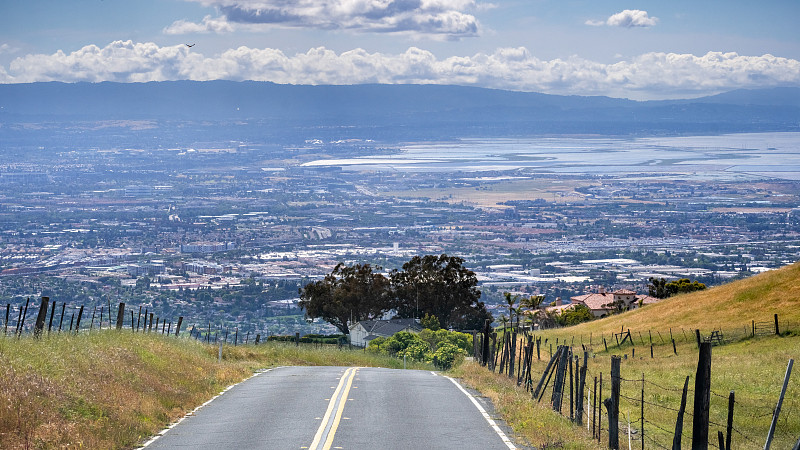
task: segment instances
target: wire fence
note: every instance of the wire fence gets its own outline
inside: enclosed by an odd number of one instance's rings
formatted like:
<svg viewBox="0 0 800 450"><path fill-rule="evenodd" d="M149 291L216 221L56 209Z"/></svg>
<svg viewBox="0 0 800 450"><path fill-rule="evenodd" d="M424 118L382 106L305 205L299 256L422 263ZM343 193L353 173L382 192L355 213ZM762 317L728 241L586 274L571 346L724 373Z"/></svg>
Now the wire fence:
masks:
<svg viewBox="0 0 800 450"><path fill-rule="evenodd" d="M710 366L710 348L760 336L777 336L798 333L791 322L778 320L777 314L772 321L751 321L750 326L730 329L689 330L674 328L663 332L650 330L639 332L623 329L618 333L549 339L510 333L510 338L487 332L475 335L475 357L491 370L513 377L514 368L511 361L517 360L518 384L532 393L533 400L541 402L548 398L556 411L569 411L569 418L587 429L593 438L602 442L618 429L608 419L612 411L604 400L614 388L615 380L619 387L617 412L624 411L629 422L618 424L627 429L632 448L673 448L673 444L679 441L685 446L693 442L698 420L705 429L705 444L712 448L765 448L765 442L771 439L775 448L789 448L800 443L800 404L795 386L787 399L780 394L782 406L778 408L780 387L777 379L775 389L760 389L770 393L762 396L747 389L744 397L733 390L726 394L718 392L720 384L715 389L697 391L694 387L698 376L690 371L681 377L689 380L678 385L671 382L678 376L650 375L643 373L640 378L614 377L602 370L609 360L613 361L613 352L623 350L625 359L660 360L683 358L681 364L685 365L687 342L707 346ZM694 407L697 397L707 396L707 411L695 418ZM550 360L542 374L532 374L533 361L544 362ZM730 387L741 386L748 373L740 373ZM773 435L767 437L773 421L775 425ZM563 408L560 402L568 400L570 408ZM581 414L575 413L576 408L582 408ZM579 376L579 366L585 373Z"/></svg>

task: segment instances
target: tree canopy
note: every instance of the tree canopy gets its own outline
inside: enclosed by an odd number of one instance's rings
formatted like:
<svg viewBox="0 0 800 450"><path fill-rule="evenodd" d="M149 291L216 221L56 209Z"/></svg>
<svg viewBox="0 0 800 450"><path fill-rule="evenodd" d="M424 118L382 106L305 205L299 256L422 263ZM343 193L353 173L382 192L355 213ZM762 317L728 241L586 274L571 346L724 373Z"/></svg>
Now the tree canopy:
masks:
<svg viewBox="0 0 800 450"><path fill-rule="evenodd" d="M349 334L349 324L363 320L372 320L380 318L391 309L390 286L389 280L381 274L373 272L373 268L368 264L358 264L350 266L340 263L324 279L310 283L300 289L300 296L299 307L306 311L306 316L315 318L320 317L337 327L343 334ZM375 270L381 270L377 266Z"/></svg>
<svg viewBox="0 0 800 450"><path fill-rule="evenodd" d="M485 319L492 319L484 303L479 301L481 293L477 287L478 281L474 272L464 267L462 258L443 254L438 256L434 255L416 256L402 266L402 271L394 270L390 276L395 298L395 311L400 318L420 317L425 314L435 316L443 328L466 329L480 329Z"/></svg>
<svg viewBox="0 0 800 450"><path fill-rule="evenodd" d="M706 285L697 281L692 281L687 278L683 278L667 282L664 278L657 278L651 277L649 280L648 290L650 296L663 299L674 295L693 292L706 289Z"/></svg>
<svg viewBox="0 0 800 450"><path fill-rule="evenodd" d="M340 263L324 279L310 283L300 289L299 307L305 311L308 317L325 319L344 333L349 335L349 325L359 321L379 319L389 311L394 311L398 318L425 318L424 326L431 328L480 329L486 319L492 319L483 302L479 301L481 294L477 287L478 282L475 274L463 266L463 258L444 255L429 255L422 257L416 256L402 266L402 270L394 270L388 279L379 273L375 273L369 264L358 264L350 266Z"/></svg>

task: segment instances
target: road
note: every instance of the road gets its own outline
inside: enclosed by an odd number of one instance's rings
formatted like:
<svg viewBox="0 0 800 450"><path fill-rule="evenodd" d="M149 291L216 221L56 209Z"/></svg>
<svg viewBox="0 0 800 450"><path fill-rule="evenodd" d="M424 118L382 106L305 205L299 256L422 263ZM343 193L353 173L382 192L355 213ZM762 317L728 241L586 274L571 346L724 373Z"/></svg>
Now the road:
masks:
<svg viewBox="0 0 800 450"><path fill-rule="evenodd" d="M451 379L432 372L376 368L320 367L280 367L259 374L235 386L206 404L146 444L147 450L186 448L199 449L457 449L507 449L515 447L496 423L481 409L486 407L483 400L473 397Z"/></svg>

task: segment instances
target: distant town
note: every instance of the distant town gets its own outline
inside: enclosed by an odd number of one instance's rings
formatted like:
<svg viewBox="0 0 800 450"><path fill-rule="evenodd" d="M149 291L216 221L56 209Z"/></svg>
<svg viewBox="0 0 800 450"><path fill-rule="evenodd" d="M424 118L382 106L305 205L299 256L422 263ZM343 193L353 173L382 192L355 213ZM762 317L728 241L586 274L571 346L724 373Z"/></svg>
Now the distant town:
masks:
<svg viewBox="0 0 800 450"><path fill-rule="evenodd" d="M334 332L327 323L308 323L297 306L298 288L329 273L338 262L375 264L387 270L399 267L412 256L443 253L461 256L480 279L482 295L490 310L500 308L504 292L545 295L545 304L604 289L625 289L646 294L650 277L687 278L713 285L786 265L800 259L800 181L770 176L719 177L682 172L630 174L549 173L532 168L440 171L352 167L313 163L343 157L403 154L402 144L386 147L366 141L332 142L306 140L301 146L280 148L237 142L210 142L202 148L42 148L0 165L0 295L16 314L26 298L45 295L72 308L85 304L98 310L122 300L166 318L182 315L190 325L213 324L265 334Z"/></svg>
<svg viewBox="0 0 800 450"><path fill-rule="evenodd" d="M171 322L183 315L187 327L220 327L252 334L334 333L332 325L306 318L298 306L299 288L328 274L338 263L378 265L388 273L416 256L444 254L461 257L478 278L483 301L499 318L505 293L544 296L544 306L591 293L625 291L646 295L650 278L689 279L711 286L800 260L800 146L798 89L736 91L712 97L662 102L636 102L598 97L566 97L448 86L297 86L219 81L147 83L49 83L0 86L0 305L14 324L28 300L47 295L65 312L64 328L82 305L88 318L108 324L108 312L118 301Z"/></svg>

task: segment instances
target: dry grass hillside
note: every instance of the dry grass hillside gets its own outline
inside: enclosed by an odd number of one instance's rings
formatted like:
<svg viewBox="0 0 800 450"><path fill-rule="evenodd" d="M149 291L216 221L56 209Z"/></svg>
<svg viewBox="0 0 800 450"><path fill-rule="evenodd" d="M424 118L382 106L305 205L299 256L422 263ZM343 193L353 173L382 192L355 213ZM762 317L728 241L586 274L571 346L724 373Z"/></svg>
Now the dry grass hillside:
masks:
<svg viewBox="0 0 800 450"><path fill-rule="evenodd" d="M733 419L732 448L763 449L789 360L800 360L800 263L772 271L700 292L674 297L653 305L576 326L535 332L534 338L540 339L541 361L534 352L533 377L536 382L544 371L551 354L560 343L572 346L576 355L582 355L584 346L589 352L587 382L589 391L602 379L603 398L608 397L611 355L621 355L622 398L620 408L624 422L620 428L626 433L629 418L633 448L640 448L643 427L645 448L670 448L684 380L690 377L688 414L692 413L694 378L698 361L698 350L694 330L699 329L704 339L715 330L722 330L725 339L723 345L714 345L712 354L710 431L716 445L717 431L725 431L728 409L728 393L734 391L736 400ZM585 449L603 448L607 441L607 420L603 411L601 439L591 444L591 433L570 424L569 419L554 413L547 401L536 402L521 388L505 376L489 373L485 367L469 362L456 370L465 382L494 400L498 410L516 431L536 447ZM800 367L794 367L771 448L792 448L800 435ZM766 334L751 337L752 321L765 322ZM691 416L687 416L688 428L684 429L683 447L687 449L691 441ZM633 342L616 343L622 328L630 331ZM781 336L774 335L774 314L779 314ZM676 342L673 349L671 333ZM640 401L644 394L644 409Z"/></svg>
<svg viewBox="0 0 800 450"><path fill-rule="evenodd" d="M800 328L800 262L786 267L698 292L676 296L638 310L632 311L567 329L571 335L594 333L607 333L620 330L622 326L636 330L666 330L670 328L699 329L703 331L712 329L735 330L751 327L751 321L770 321L777 314L782 325L788 322L791 329Z"/></svg>

